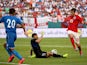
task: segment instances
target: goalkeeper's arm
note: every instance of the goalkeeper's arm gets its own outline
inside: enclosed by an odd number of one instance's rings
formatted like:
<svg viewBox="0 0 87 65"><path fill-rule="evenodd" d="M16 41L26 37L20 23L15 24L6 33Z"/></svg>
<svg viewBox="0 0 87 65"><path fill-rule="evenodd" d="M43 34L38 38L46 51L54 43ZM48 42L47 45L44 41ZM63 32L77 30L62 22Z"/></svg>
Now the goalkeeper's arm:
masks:
<svg viewBox="0 0 87 65"><path fill-rule="evenodd" d="M40 43L43 38L43 34L44 35L42 31L41 35L42 36L35 41L39 43Z"/></svg>

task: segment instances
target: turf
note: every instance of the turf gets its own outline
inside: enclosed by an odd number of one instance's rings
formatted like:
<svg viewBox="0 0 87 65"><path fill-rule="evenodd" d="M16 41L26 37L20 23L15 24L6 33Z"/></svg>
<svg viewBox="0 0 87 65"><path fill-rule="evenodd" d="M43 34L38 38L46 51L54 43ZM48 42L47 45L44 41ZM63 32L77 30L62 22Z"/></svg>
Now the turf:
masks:
<svg viewBox="0 0 87 65"><path fill-rule="evenodd" d="M30 39L26 39L28 38L24 39L17 39L17 41L15 43L16 47L14 48L26 59L24 63L26 64L35 65L87 65L87 38L82 38L81 41L82 48L83 52L83 56L81 56L80 57L79 52L74 51L68 38L47 38L43 39L41 43L40 42L40 46L42 47L42 50L47 51L49 51L53 49L57 49L59 54L63 54L68 53L69 54L68 58L52 58L54 57L44 59L36 58L30 58L29 55L30 57L30 52L29 52L31 47L30 46ZM8 58L9 57L7 53L3 47L3 43L5 42L5 39L1 39L0 37L0 62L7 62ZM13 63L18 63L18 59L16 57L13 61ZM1 65L8 65L4 63L5 64L0 64Z"/></svg>

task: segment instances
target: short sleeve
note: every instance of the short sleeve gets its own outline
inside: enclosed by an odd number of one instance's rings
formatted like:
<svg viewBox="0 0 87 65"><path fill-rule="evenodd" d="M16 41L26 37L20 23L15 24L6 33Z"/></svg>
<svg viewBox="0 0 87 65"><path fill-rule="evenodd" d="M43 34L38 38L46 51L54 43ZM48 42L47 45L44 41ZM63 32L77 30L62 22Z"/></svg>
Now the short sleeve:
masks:
<svg viewBox="0 0 87 65"><path fill-rule="evenodd" d="M23 23L18 17L17 20L17 24L22 24Z"/></svg>
<svg viewBox="0 0 87 65"><path fill-rule="evenodd" d="M82 23L83 19L82 17L78 16L79 23Z"/></svg>

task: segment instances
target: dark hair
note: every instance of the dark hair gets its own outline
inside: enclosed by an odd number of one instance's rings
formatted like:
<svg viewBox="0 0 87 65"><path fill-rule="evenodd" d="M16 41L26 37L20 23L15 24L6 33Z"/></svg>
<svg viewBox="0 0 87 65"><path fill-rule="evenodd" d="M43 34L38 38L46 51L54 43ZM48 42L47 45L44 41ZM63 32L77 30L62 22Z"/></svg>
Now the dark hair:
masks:
<svg viewBox="0 0 87 65"><path fill-rule="evenodd" d="M70 10L76 12L76 8L73 8Z"/></svg>
<svg viewBox="0 0 87 65"><path fill-rule="evenodd" d="M9 10L9 14L14 14L15 13L15 9L14 8L10 8Z"/></svg>
<svg viewBox="0 0 87 65"><path fill-rule="evenodd" d="M33 33L32 36L33 38L36 34L37 36L37 33Z"/></svg>

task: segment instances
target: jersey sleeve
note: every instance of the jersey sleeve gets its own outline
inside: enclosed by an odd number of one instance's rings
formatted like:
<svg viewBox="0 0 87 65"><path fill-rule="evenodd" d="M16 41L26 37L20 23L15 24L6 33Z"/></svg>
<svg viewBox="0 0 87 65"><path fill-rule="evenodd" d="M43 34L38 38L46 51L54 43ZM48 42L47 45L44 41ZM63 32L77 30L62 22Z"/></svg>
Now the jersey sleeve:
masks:
<svg viewBox="0 0 87 65"><path fill-rule="evenodd" d="M83 18L79 16L78 17L79 23L82 23L83 22Z"/></svg>
<svg viewBox="0 0 87 65"><path fill-rule="evenodd" d="M18 17L17 20L17 24L22 24L23 23Z"/></svg>
<svg viewBox="0 0 87 65"><path fill-rule="evenodd" d="M0 23L4 22L4 18L3 16L0 20Z"/></svg>

